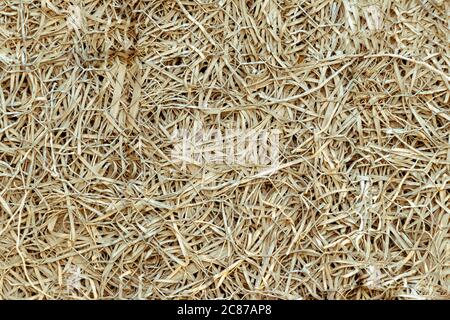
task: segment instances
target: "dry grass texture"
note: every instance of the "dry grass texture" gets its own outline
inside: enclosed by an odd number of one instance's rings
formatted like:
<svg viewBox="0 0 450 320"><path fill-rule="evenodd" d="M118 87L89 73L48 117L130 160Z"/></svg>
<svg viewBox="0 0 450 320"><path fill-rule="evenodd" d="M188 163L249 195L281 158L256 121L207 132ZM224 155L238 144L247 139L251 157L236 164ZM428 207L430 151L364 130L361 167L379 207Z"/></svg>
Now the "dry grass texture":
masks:
<svg viewBox="0 0 450 320"><path fill-rule="evenodd" d="M450 63L449 2L420 0L337 1L251 0L79 0L5 0L0 2L0 298L52 299L181 299L386 299L449 298L450 130ZM171 157L174 128L193 128L196 120L211 128L279 130L280 163L274 170L261 173L259 166L227 163L176 164Z"/></svg>

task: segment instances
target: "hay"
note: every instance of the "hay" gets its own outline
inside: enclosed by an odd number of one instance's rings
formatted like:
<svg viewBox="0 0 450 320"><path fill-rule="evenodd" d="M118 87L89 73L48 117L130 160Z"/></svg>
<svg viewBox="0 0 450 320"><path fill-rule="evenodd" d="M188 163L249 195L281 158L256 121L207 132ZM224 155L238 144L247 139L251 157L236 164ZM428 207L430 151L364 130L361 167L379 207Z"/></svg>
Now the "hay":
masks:
<svg viewBox="0 0 450 320"><path fill-rule="evenodd" d="M450 110L449 1L414 0L333 1L251 0L78 0L7 0L0 2L0 295L2 299L213 299L408 299L449 298ZM225 148L238 143L234 161L222 161L224 153L216 152L219 161L204 160L204 150L215 150L208 139L192 146L195 158L175 158L181 131L194 134L212 129L223 135ZM272 133L269 145L277 147L269 165L253 162L239 153L250 131Z"/></svg>

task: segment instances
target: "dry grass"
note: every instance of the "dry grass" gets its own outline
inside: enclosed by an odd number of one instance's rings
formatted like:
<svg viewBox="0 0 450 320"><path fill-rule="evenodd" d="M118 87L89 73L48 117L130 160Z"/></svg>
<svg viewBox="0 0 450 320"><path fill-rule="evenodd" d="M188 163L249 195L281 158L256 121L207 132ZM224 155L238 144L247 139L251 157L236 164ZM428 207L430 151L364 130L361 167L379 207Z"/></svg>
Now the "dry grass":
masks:
<svg viewBox="0 0 450 320"><path fill-rule="evenodd" d="M91 299L96 298L185 299L384 299L449 298L450 130L450 62L449 1L440 0L309 1L279 0L79 0L4 0L0 2L0 297L34 299ZM195 121L220 129L280 130L280 165L265 174L256 165L204 163L179 165L171 158L174 128L193 128Z"/></svg>

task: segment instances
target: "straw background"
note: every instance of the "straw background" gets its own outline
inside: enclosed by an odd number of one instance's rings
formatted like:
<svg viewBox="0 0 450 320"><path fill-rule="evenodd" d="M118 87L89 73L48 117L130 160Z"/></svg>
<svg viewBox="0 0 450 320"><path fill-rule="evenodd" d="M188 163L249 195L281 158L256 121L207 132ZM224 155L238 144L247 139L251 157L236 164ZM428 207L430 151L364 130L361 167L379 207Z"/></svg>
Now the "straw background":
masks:
<svg viewBox="0 0 450 320"><path fill-rule="evenodd" d="M0 2L0 299L122 299L448 299L450 286L449 237L450 191L450 5L448 1L406 0L341 1L261 0L79 0L4 0ZM280 131L280 164L274 171L259 174L261 168L251 165L202 163L182 166L173 162L171 134L176 127L191 129L196 120L215 128L241 128Z"/></svg>

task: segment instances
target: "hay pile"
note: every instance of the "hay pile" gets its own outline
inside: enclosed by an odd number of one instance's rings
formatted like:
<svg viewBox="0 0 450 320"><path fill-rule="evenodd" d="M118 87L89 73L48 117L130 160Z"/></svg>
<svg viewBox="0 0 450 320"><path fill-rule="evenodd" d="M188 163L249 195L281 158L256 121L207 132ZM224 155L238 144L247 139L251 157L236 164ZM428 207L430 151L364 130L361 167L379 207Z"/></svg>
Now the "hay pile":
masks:
<svg viewBox="0 0 450 320"><path fill-rule="evenodd" d="M340 1L249 0L3 0L0 5L0 298L53 299L212 299L392 299L449 298L450 128L450 47L449 1L405 0ZM277 161L268 166L250 161L197 161L173 158L176 132L184 129L195 135L199 127L237 134L224 140L229 147L246 132L277 132ZM200 154L212 145L203 140L192 149Z"/></svg>

